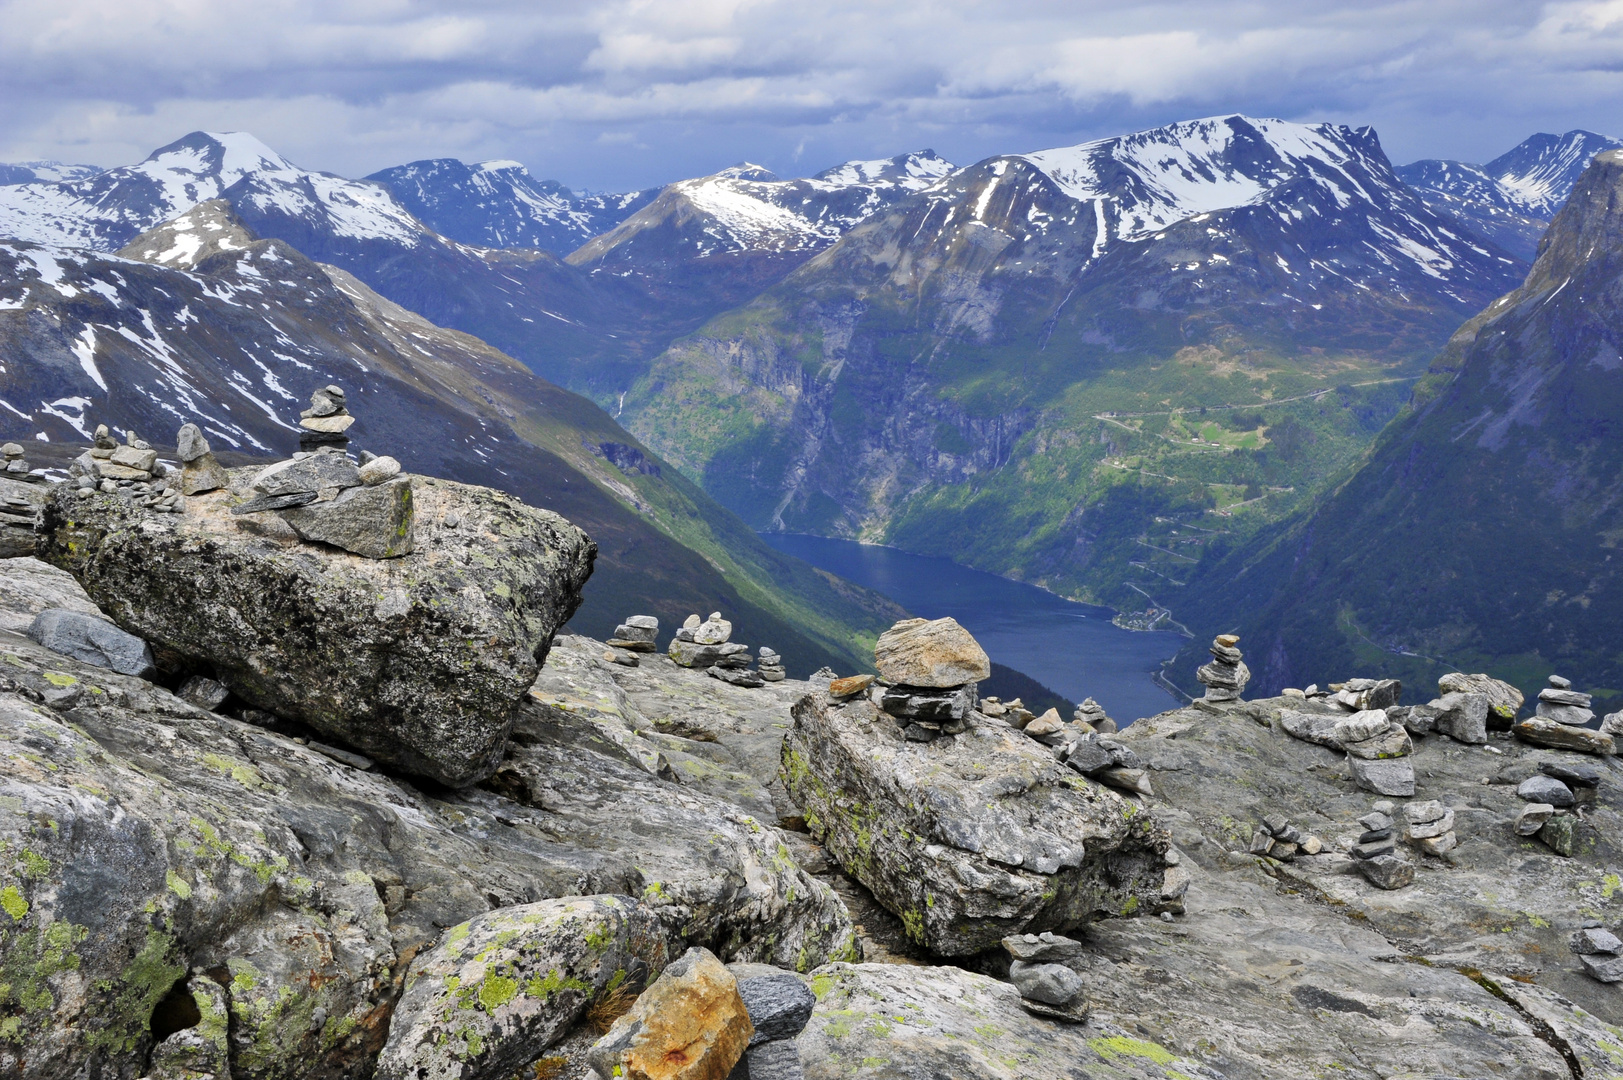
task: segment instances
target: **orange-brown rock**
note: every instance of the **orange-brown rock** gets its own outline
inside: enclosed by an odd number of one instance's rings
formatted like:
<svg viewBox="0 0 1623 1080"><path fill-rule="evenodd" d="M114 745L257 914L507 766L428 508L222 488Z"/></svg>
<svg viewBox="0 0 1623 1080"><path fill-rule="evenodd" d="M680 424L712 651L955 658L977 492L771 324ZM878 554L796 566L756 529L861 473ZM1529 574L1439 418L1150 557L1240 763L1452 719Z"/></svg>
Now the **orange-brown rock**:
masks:
<svg viewBox="0 0 1623 1080"><path fill-rule="evenodd" d="M599 1076L621 1080L725 1080L743 1055L755 1030L733 975L708 949L694 948L668 967L590 1051L587 1059Z"/></svg>
<svg viewBox="0 0 1623 1080"><path fill-rule="evenodd" d="M873 684L875 677L871 674L860 674L854 676L833 680L829 685L828 692L831 697L842 698L854 696L866 690Z"/></svg>

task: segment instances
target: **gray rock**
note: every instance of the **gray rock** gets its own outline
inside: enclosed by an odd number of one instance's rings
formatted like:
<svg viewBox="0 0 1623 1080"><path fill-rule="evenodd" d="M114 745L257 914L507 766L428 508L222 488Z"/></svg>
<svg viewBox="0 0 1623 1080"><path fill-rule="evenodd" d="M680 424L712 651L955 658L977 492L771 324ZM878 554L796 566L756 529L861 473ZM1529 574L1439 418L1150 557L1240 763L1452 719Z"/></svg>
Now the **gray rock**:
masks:
<svg viewBox="0 0 1623 1080"><path fill-rule="evenodd" d="M321 452L281 461L262 470L253 477L252 486L255 492L267 496L277 496L301 493L314 493L333 488L342 489L360 486L362 482L358 467L343 454Z"/></svg>
<svg viewBox="0 0 1623 1080"><path fill-rule="evenodd" d="M1604 954L1611 955L1623 950L1623 941L1606 929L1598 927L1582 929L1574 933L1571 939L1572 950L1579 954Z"/></svg>
<svg viewBox="0 0 1623 1080"><path fill-rule="evenodd" d="M95 666L108 668L119 673L146 678L155 674L155 659L147 642L100 618L72 610L46 609L38 613L27 630L28 637L45 648Z"/></svg>
<svg viewBox="0 0 1623 1080"><path fill-rule="evenodd" d="M496 910L450 929L440 943L414 960L389 1027L389 1039L378 1059L377 1080L403 1080L425 1076L453 1076L476 1080L507 1080L579 1019L590 1005L621 984L639 990L663 969L669 960L664 928L658 918L630 897L601 895L544 901Z"/></svg>
<svg viewBox="0 0 1623 1080"><path fill-rule="evenodd" d="M1286 733L1296 738L1334 749L1340 749L1341 745L1336 736L1336 726L1342 716L1338 715L1282 709L1280 713L1280 725Z"/></svg>
<svg viewBox="0 0 1623 1080"><path fill-rule="evenodd" d="M1541 704L1566 705L1587 709L1592 704L1592 698L1590 694L1564 689L1548 688L1540 691L1538 698Z"/></svg>
<svg viewBox="0 0 1623 1080"><path fill-rule="evenodd" d="M1478 693L1488 697L1491 712L1496 712L1506 720L1512 720L1524 704L1524 694L1513 685L1484 674L1451 673L1438 678L1439 693L1445 695L1451 692Z"/></svg>
<svg viewBox="0 0 1623 1080"><path fill-rule="evenodd" d="M33 557L0 558L0 629L25 634L40 612L49 609L63 609L94 617L106 619L72 576Z"/></svg>
<svg viewBox="0 0 1623 1080"><path fill-rule="evenodd" d="M1085 985L1080 977L1068 967L1055 963L1030 963L1015 959L1010 966L1009 979L1024 997L1050 1005L1063 1006L1072 1004L1084 993Z"/></svg>
<svg viewBox="0 0 1623 1080"><path fill-rule="evenodd" d="M1513 731L1522 740L1536 745L1608 756L1617 753L1616 740L1609 734L1549 717L1536 715L1514 724Z"/></svg>
<svg viewBox="0 0 1623 1080"><path fill-rule="evenodd" d="M188 497L220 489L230 484L230 473L219 463L212 453L205 453L200 456L183 464L180 477L180 491Z"/></svg>
<svg viewBox="0 0 1623 1080"><path fill-rule="evenodd" d="M719 645L729 642L733 628L731 622L713 616L694 630L693 642L702 645Z"/></svg>
<svg viewBox="0 0 1623 1080"><path fill-rule="evenodd" d="M1579 959L1586 973L1593 978L1603 983L1615 983L1623 980L1623 956L1592 954L1582 954Z"/></svg>
<svg viewBox="0 0 1623 1080"><path fill-rule="evenodd" d="M723 658L722 646L718 645L707 645L682 640L678 637L672 640L667 651L670 658L677 664L684 667L707 669Z"/></svg>
<svg viewBox="0 0 1623 1080"><path fill-rule="evenodd" d="M1545 775L1553 777L1573 788L1597 788L1601 780L1601 773L1597 768L1577 762L1561 762L1545 760L1538 763L1539 771Z"/></svg>
<svg viewBox="0 0 1623 1080"><path fill-rule="evenodd" d="M177 434L177 457L183 464L195 461L210 453L211 447L195 423L186 423L181 426Z"/></svg>
<svg viewBox="0 0 1623 1080"><path fill-rule="evenodd" d="M1517 817L1514 828L1517 836L1534 836L1548 822L1555 813L1556 809L1551 803L1531 802L1523 807Z"/></svg>
<svg viewBox="0 0 1623 1080"><path fill-rule="evenodd" d="M1367 760L1349 756L1348 761L1355 781L1366 790L1393 797L1411 797L1415 790L1415 780L1414 767L1408 759L1388 760Z"/></svg>
<svg viewBox="0 0 1623 1080"><path fill-rule="evenodd" d="M1570 688L1572 684L1570 680L1560 676L1551 674L1548 678L1549 685L1553 688L1565 690Z"/></svg>
<svg viewBox="0 0 1623 1080"><path fill-rule="evenodd" d="M156 451L149 449L139 449L132 446L122 446L114 450L109 460L112 464L136 471L150 473L157 461L158 456Z"/></svg>
<svg viewBox="0 0 1623 1080"><path fill-rule="evenodd" d="M211 711L217 710L229 695L229 689L215 680L202 676L192 676L183 683L177 692L178 696L201 708Z"/></svg>
<svg viewBox="0 0 1623 1080"><path fill-rule="evenodd" d="M316 501L300 507L283 510L279 515L303 540L328 544L371 559L397 558L415 551L415 513L412 482L406 478L398 478L380 485L346 488L330 501Z"/></svg>
<svg viewBox="0 0 1623 1080"><path fill-rule="evenodd" d="M239 516L269 511L300 507L315 502L318 496L316 492L303 491L279 495L256 495L232 506L231 514Z"/></svg>
<svg viewBox="0 0 1623 1080"><path fill-rule="evenodd" d="M365 756L317 741L312 740L307 743L310 749L324 756L361 771L370 770L375 762Z"/></svg>
<svg viewBox="0 0 1623 1080"><path fill-rule="evenodd" d="M209 977L194 973L181 988L197 1013L197 1023L173 1033L153 1046L150 1066L145 1080L230 1080L229 1006L226 989Z"/></svg>
<svg viewBox="0 0 1623 1080"><path fill-rule="evenodd" d="M1413 884L1415 875L1413 866L1393 854L1383 854L1360 861L1356 865L1370 883L1383 890L1395 890Z"/></svg>
<svg viewBox="0 0 1623 1080"><path fill-rule="evenodd" d="M990 661L976 640L952 618L934 620L914 619L899 621L879 637L875 647L875 662L880 677L890 683L923 688L950 689L990 678Z"/></svg>
<svg viewBox="0 0 1623 1080"><path fill-rule="evenodd" d="M727 1080L804 1080L804 1073L797 1044L792 1040L762 1043L750 1047Z"/></svg>
<svg viewBox="0 0 1623 1080"><path fill-rule="evenodd" d="M1360 711L1351 716L1341 718L1335 723L1334 734L1335 740L1343 745L1372 739L1387 732L1391 726L1390 720L1383 709Z"/></svg>
<svg viewBox="0 0 1623 1080"><path fill-rule="evenodd" d="M1558 808L1573 806L1576 800L1570 788L1561 781L1549 776L1539 774L1529 778L1518 785L1516 794L1522 799L1532 803L1545 803Z"/></svg>
<svg viewBox="0 0 1623 1080"><path fill-rule="evenodd" d="M367 486L374 486L385 483L399 475L401 471L400 461L390 456L379 456L366 463L358 471L361 482Z"/></svg>
<svg viewBox="0 0 1623 1080"><path fill-rule="evenodd" d="M557 628L573 613L596 551L586 535L553 513L532 509L492 490L419 478L417 494L436 516L454 508L478 527L457 531L429 550L390 564L307 548L290 558L287 533L245 531L225 510L225 499L182 515L154 515L110 497L77 498L61 486L51 493L41 539L46 559L70 571L120 626L215 671L216 677L248 704L309 725L390 766L457 786L487 777L503 753L517 703L527 694Z"/></svg>
<svg viewBox="0 0 1623 1080"><path fill-rule="evenodd" d="M741 669L718 666L711 666L706 670L710 676L740 687L751 688L756 688L764 685L765 680L759 672Z"/></svg>
<svg viewBox="0 0 1623 1080"><path fill-rule="evenodd" d="M1091 775L1115 765L1111 753L1100 744L1100 740L1096 737L1087 737L1071 742L1065 750L1064 762L1073 769L1085 775Z"/></svg>
<svg viewBox="0 0 1623 1080"><path fill-rule="evenodd" d="M1057 763L1047 749L1006 726L980 723L949 742L913 744L867 700L836 704L810 694L793 705L794 723L783 745L782 773L790 794L830 856L903 921L910 939L944 955L968 955L994 946L1010 933L1081 926L1097 915L1151 910L1159 898L1168 836L1151 816Z"/></svg>
<svg viewBox="0 0 1623 1080"><path fill-rule="evenodd" d="M1487 743L1487 719L1489 708L1489 697L1482 693L1456 691L1449 693L1429 704L1436 713L1434 729L1437 733L1447 735L1457 741L1471 745L1479 745Z"/></svg>
<svg viewBox="0 0 1623 1080"><path fill-rule="evenodd" d="M1379 838L1361 842L1352 849L1351 854L1355 859L1366 860L1392 854L1396 848L1396 841L1390 834Z"/></svg>
<svg viewBox="0 0 1623 1080"><path fill-rule="evenodd" d="M757 964L733 964L728 966L738 983L738 990L755 1028L749 1044L752 1048L768 1041L793 1039L804 1029L816 1003L816 997L802 979L795 973Z"/></svg>
<svg viewBox="0 0 1623 1080"><path fill-rule="evenodd" d="M1575 831L1577 819L1570 815L1559 815L1551 818L1536 834L1537 838L1558 854L1568 858L1573 855L1576 838Z"/></svg>
<svg viewBox="0 0 1623 1080"><path fill-rule="evenodd" d="M1437 838L1452 831L1455 825L1455 815L1453 809L1447 809L1441 818L1426 822L1411 824L1409 828L1409 835L1412 840L1419 840Z"/></svg>
<svg viewBox="0 0 1623 1080"><path fill-rule="evenodd" d="M1407 803L1403 808L1405 818L1412 825L1424 824L1436 821L1450 814L1450 810L1436 799L1424 801Z"/></svg>
<svg viewBox="0 0 1623 1080"><path fill-rule="evenodd" d="M1407 730L1400 725L1390 725L1383 711L1378 713L1388 725L1387 729L1371 737L1357 741L1343 741L1343 747L1350 756L1368 760L1387 759L1408 756L1413 750L1413 743Z"/></svg>
<svg viewBox="0 0 1623 1080"><path fill-rule="evenodd" d="M1584 727L1594 720L1595 714L1588 708L1574 705L1549 703L1541 701L1534 712L1536 717L1575 727Z"/></svg>
<svg viewBox="0 0 1623 1080"><path fill-rule="evenodd" d="M1393 828L1394 820L1389 814L1379 811L1375 811L1359 818L1358 822L1364 826L1366 830L1381 830Z"/></svg>
<svg viewBox="0 0 1623 1080"><path fill-rule="evenodd" d="M1065 963L1082 955L1082 944L1078 940L1044 931L1040 934L1024 934L1005 937L1001 943L1012 959L1033 963Z"/></svg>
<svg viewBox="0 0 1623 1080"><path fill-rule="evenodd" d="M939 723L951 720L963 720L974 710L977 700L976 690L973 684L946 690L908 686L885 686L880 701L881 709L892 716Z"/></svg>

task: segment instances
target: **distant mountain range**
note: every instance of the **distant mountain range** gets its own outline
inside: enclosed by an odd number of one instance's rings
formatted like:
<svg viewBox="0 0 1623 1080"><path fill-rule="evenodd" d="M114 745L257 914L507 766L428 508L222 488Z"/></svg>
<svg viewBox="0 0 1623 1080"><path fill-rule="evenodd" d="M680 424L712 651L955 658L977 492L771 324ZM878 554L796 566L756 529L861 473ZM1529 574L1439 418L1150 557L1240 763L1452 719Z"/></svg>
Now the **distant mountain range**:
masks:
<svg viewBox="0 0 1623 1080"><path fill-rule="evenodd" d="M224 199L208 201L135 238L115 255L0 241L0 431L19 439L84 442L97 422L136 431L162 447L181 423L196 421L218 449L283 457L297 446L297 418L313 388L334 382L348 389L356 447L397 456L409 470L500 488L565 515L588 530L600 547L598 568L574 625L601 638L629 613L654 613L670 627L694 611L728 610L744 642L773 645L797 668L858 663L861 636L875 634L895 614L888 604L849 585L837 588L806 565L769 549L735 519L642 447L590 401L553 386L480 340L439 327L378 295L346 271L314 262L285 241L259 239Z"/></svg>
<svg viewBox="0 0 1623 1080"><path fill-rule="evenodd" d="M1200 637L1213 627L1239 630L1260 692L1375 673L1402 675L1423 697L1441 672L1489 670L1533 692L1554 672L1602 695L1607 711L1623 705L1623 561L1616 556L1623 539L1623 310L1623 152L1613 151L1589 164L1552 222L1535 264L1519 287L1487 305L1442 348L1401 416L1382 433L1367 459L1300 519L1206 567L1191 586L1187 607ZM1192 654L1173 669L1192 670Z"/></svg>
<svg viewBox="0 0 1623 1080"><path fill-rule="evenodd" d="M1579 129L1562 135L1536 134L1484 166L1437 159L1420 160L1397 170L1400 177L1413 188L1438 212L1455 216L1483 236L1529 261L1535 257L1538 241L1584 169L1599 152L1623 147L1623 141Z"/></svg>
<svg viewBox="0 0 1623 1080"><path fill-rule="evenodd" d="M1526 265L1429 207L1394 174L1372 130L1228 117L1185 123L1072 147L982 160L872 215L774 287L673 345L625 399L626 424L756 527L849 536L948 557L1120 608L1166 597L1210 542L1226 543L1289 513L1327 474L1362 451L1457 324L1521 277Z"/></svg>

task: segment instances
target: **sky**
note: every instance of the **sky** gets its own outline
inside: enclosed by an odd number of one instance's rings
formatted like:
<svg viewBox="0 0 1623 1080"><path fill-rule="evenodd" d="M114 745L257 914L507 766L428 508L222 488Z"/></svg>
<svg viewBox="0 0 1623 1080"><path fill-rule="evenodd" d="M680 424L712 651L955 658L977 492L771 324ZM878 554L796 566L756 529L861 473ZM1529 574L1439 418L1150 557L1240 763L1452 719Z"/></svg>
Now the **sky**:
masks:
<svg viewBox="0 0 1623 1080"><path fill-rule="evenodd" d="M1188 118L1229 113L1374 126L1395 164L1430 156L1485 162L1534 132L1583 128L1623 137L1623 1L1539 3L1532 0L1272 0L1141 3L1130 0L1000 0L994 3L899 0L463 0L0 0L0 162L42 158L106 166L129 163L192 130L248 130L301 166L355 176L426 157L520 160L536 175L590 190L633 190L751 160L786 176L810 174L841 161L932 148L955 163L1079 142Z"/></svg>

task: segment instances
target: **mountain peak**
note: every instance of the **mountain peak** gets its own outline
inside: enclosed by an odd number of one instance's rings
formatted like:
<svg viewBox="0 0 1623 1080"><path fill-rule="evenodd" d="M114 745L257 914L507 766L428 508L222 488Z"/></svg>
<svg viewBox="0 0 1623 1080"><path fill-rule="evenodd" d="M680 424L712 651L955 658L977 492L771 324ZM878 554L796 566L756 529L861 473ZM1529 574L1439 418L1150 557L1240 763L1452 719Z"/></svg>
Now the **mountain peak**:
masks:
<svg viewBox="0 0 1623 1080"><path fill-rule="evenodd" d="M776 174L762 166L744 161L715 173L713 177L764 182L774 182L780 179Z"/></svg>
<svg viewBox="0 0 1623 1080"><path fill-rule="evenodd" d="M173 171L220 175L229 178L227 185L246 174L262 170L289 171L296 169L294 165L250 133L195 131L151 153L142 165L162 165Z"/></svg>

